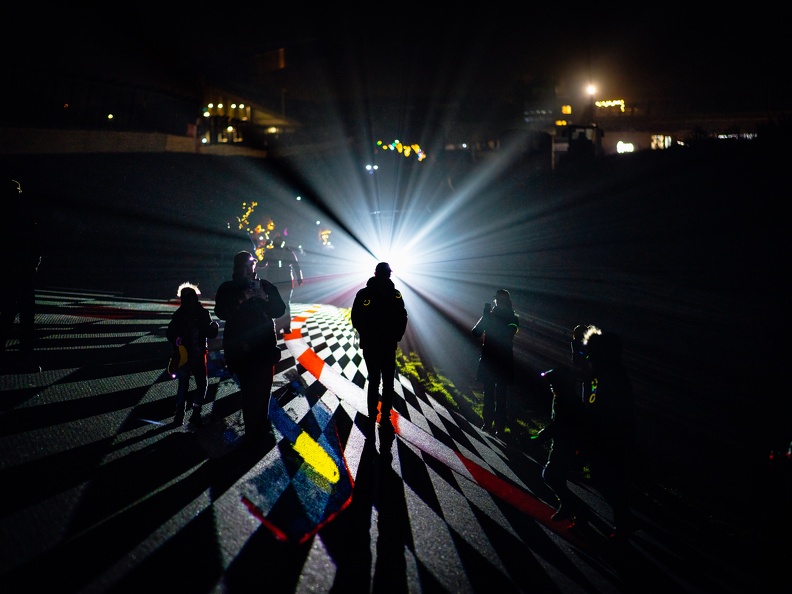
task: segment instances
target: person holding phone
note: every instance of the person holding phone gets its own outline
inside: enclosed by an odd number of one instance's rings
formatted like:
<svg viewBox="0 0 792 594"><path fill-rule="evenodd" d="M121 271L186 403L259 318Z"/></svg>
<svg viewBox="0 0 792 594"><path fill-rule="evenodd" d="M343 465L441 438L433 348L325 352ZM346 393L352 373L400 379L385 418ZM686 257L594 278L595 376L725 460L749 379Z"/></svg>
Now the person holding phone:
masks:
<svg viewBox="0 0 792 594"><path fill-rule="evenodd" d="M494 429L496 436L503 437L508 413L508 390L514 379L513 339L519 328L519 320L513 309L510 293L505 289L498 289L493 298L494 307L486 302L482 315L471 331L473 336L481 339L481 353L477 369L476 379L483 385L483 423L481 427L483 431L490 432Z"/></svg>
<svg viewBox="0 0 792 594"><path fill-rule="evenodd" d="M274 320L285 313L286 306L276 286L265 279L259 279L256 272L257 258L249 252L241 251L235 255L232 279L222 283L216 292L215 315L225 322L223 330L223 351L229 373L235 375L240 387L245 434L253 442L272 434L268 419L269 398L274 377L274 366L280 359Z"/></svg>

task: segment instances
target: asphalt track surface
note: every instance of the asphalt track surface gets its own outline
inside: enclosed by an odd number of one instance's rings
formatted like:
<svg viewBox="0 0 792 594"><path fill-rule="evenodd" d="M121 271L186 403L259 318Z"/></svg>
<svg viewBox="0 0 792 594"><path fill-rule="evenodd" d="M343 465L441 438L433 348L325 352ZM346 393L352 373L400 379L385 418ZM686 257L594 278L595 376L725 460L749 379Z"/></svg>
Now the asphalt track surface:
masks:
<svg viewBox="0 0 792 594"><path fill-rule="evenodd" d="M552 498L540 480L542 457L490 436L424 393L416 383L399 376L391 429L366 417L365 371L345 309L319 303L293 304L293 333L283 338L270 407L273 442L255 447L244 443L237 386L214 358L203 428L173 424L176 384L164 371L169 352L164 330L177 302L82 290L49 289L37 294L40 373L1 375L0 463L0 589L7 594L50 591L90 593L131 592L639 592L728 593L776 591L775 574L743 541L719 539L646 497L634 499L637 529L622 545L609 540L610 510L587 479L578 476L571 486L592 509L590 521L571 526L550 520Z"/></svg>

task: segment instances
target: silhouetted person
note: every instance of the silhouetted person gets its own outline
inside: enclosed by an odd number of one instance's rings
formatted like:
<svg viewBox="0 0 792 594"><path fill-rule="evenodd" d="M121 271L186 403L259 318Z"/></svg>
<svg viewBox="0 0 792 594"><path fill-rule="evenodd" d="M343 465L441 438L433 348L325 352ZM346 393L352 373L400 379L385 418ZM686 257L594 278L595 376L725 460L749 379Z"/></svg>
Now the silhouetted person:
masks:
<svg viewBox="0 0 792 594"><path fill-rule="evenodd" d="M281 359L273 320L283 315L286 307L275 285L264 279L259 279L256 274L257 259L250 252L242 251L235 255L232 279L221 284L216 293L215 315L225 322L223 332L223 347L225 360L230 373L235 374L240 386L242 409L246 437L255 441L271 435L271 430L268 420L268 406L274 375L274 365Z"/></svg>
<svg viewBox="0 0 792 594"><path fill-rule="evenodd" d="M35 324L35 293L37 272L42 258L42 240L33 210L23 201L21 185L17 180L7 178L2 180L2 201L0 221L0 266L2 266L3 286L0 290L0 367L4 370L21 373L37 373L42 369L34 359ZM10 363L6 348L17 313L19 317L19 345L20 359L15 365Z"/></svg>
<svg viewBox="0 0 792 594"><path fill-rule="evenodd" d="M578 325L573 328L570 344L571 352L571 365L563 364L541 374L548 384L552 398L551 421L547 426L531 438L534 443L545 444L549 441L550 447L542 475L545 482L554 492L558 500L558 508L552 519L557 520L575 520L583 511L580 500L573 494L568 485L568 478L583 469L587 434L582 400L583 374L587 351L585 336L590 327L585 325Z"/></svg>
<svg viewBox="0 0 792 594"><path fill-rule="evenodd" d="M495 307L486 302L482 315L471 331L474 337L482 338L481 354L477 369L477 381L481 382L483 387L483 421L482 430L490 432L494 426L495 434L502 437L508 414L508 391L514 380L513 339L519 328L519 320L513 309L509 292L505 289L498 289L493 299Z"/></svg>
<svg viewBox="0 0 792 594"><path fill-rule="evenodd" d="M574 370L563 366L544 373L544 377L548 380L553 399L550 423L530 439L541 444L550 442L550 447L542 475L544 481L554 492L558 500L558 508L552 519L557 521L564 520L574 520L581 511L580 501L570 490L567 482L569 477L582 469L585 443L585 431L582 404L575 390Z"/></svg>
<svg viewBox="0 0 792 594"><path fill-rule="evenodd" d="M214 339L218 334L219 324L212 319L210 313L199 300L200 291L196 285L185 283L178 288L177 294L182 302L174 313L166 331L166 337L175 349L180 345L186 347L188 362L177 370L175 376L178 380L176 408L174 422L179 425L183 422L186 412L191 409L190 423L198 426L202 425L201 410L208 389L208 371L207 367L208 339ZM190 376L195 379L196 389L193 398L189 397Z"/></svg>
<svg viewBox="0 0 792 594"><path fill-rule="evenodd" d="M297 258L293 250L287 246L285 241L281 235L275 235L270 248L266 249L262 263L265 278L277 287L286 305L286 311L284 315L276 319L276 333L291 334L291 313L290 304L293 294L295 281L299 287L303 284L303 278L302 271Z"/></svg>
<svg viewBox="0 0 792 594"><path fill-rule="evenodd" d="M588 387L584 404L588 428L587 439L587 457L593 483L613 510L615 530L612 536L623 540L632 529L632 517L629 505L628 473L635 447L635 424L632 382L621 361L622 343L618 334L590 332L586 335L587 355L585 371Z"/></svg>
<svg viewBox="0 0 792 594"><path fill-rule="evenodd" d="M570 344L571 348L571 357L572 367L579 372L583 367L587 351L585 343L585 339L586 333L592 326L580 324L575 326L572 332L572 336Z"/></svg>
<svg viewBox="0 0 792 594"><path fill-rule="evenodd" d="M381 423L389 422L393 401L397 346L406 331L408 316L401 294L390 279L391 269L388 263L382 261L376 265L374 276L369 278L365 286L356 293L351 312L351 321L360 338L360 345L368 372L367 404L370 421L375 421L377 417L377 408L380 400L379 387L382 382L381 409Z"/></svg>

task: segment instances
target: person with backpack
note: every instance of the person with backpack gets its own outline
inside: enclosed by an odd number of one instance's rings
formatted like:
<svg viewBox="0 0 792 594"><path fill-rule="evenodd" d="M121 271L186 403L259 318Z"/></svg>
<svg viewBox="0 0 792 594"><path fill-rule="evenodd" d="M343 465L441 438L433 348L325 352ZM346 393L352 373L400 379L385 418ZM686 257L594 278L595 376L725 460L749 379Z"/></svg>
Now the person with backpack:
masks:
<svg viewBox="0 0 792 594"><path fill-rule="evenodd" d="M406 330L408 317L401 292L396 289L391 277L392 270L387 262L381 262L376 265L374 275L368 279L366 285L356 293L351 311L351 322L359 336L361 348L368 373L367 404L369 419L373 422L377 419L379 400L381 425L389 422L393 401L396 366L396 350ZM381 398L379 393L380 383L382 387Z"/></svg>
<svg viewBox="0 0 792 594"><path fill-rule="evenodd" d="M268 416L269 400L274 378L274 366L280 359L281 353L278 346L274 320L285 314L286 306L276 286L265 279L258 278L256 268L258 259L248 251L241 251L235 255L232 279L222 283L216 292L215 305L215 315L225 322L223 330L223 348L225 360L230 374L235 375L240 387L245 434L249 441L256 442L272 435Z"/></svg>
<svg viewBox="0 0 792 594"><path fill-rule="evenodd" d="M190 423L198 426L202 425L201 410L208 386L208 371L207 366L208 340L217 337L219 327L218 322L213 320L210 313L199 300L200 291L196 285L184 282L176 292L182 302L173 315L166 331L166 337L175 350L183 346L187 356L187 362L174 370L173 375L178 381L176 409L174 419L174 424L181 425L188 410L192 409ZM196 390L193 397L189 398L189 385L191 376L195 378Z"/></svg>

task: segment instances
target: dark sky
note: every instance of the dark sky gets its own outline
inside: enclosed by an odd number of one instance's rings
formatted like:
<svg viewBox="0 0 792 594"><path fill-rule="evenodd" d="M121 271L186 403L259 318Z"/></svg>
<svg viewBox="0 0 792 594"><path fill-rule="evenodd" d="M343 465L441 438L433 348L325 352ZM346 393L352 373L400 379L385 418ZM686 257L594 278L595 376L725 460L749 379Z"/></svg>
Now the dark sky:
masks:
<svg viewBox="0 0 792 594"><path fill-rule="evenodd" d="M181 10L159 6L149 12L124 8L123 13L104 5L89 9L64 4L48 10L46 20L26 6L13 8L16 34L5 36L3 61L40 69L106 72L120 78L144 74L176 81L185 65L199 71L207 61L237 60L282 44L294 55L313 62L302 82L305 88L368 97L386 96L406 98L429 94L497 94L512 87L515 78L549 78L566 94L578 94L590 78L597 84L603 97L645 101L647 97L747 110L788 107L791 94L785 52L780 50L783 37L774 31L780 19L765 16L708 14L696 20L677 12L632 11L612 6L564 12L556 6L531 11L506 4L503 10L489 3L473 8L433 9L392 3L314 13L306 8L273 10L253 7L235 10L228 4L220 14L202 14L199 9Z"/></svg>

